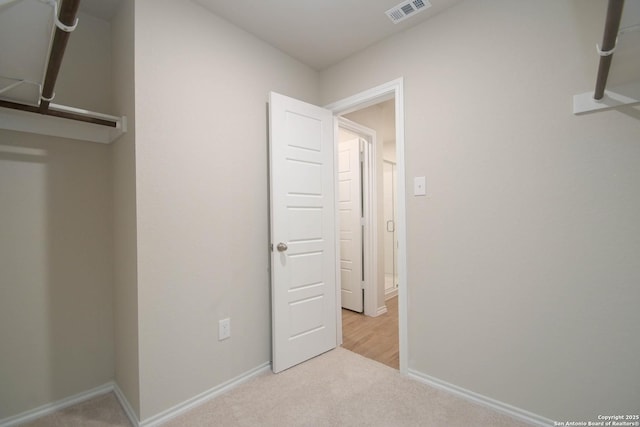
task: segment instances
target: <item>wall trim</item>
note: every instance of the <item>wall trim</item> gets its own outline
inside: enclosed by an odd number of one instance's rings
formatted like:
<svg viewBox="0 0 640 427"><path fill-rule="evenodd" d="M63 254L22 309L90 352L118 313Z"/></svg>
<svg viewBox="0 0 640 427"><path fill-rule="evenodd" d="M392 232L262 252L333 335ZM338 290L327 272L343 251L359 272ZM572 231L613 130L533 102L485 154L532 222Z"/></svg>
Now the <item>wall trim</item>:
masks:
<svg viewBox="0 0 640 427"><path fill-rule="evenodd" d="M138 427L158 426L177 416L182 414L210 400L271 369L271 362L266 362L232 379L210 389L156 415L143 421L139 421L135 412L122 391L116 383L112 381L81 393L47 404L38 407L4 419L0 419L0 427L12 427L32 421L55 412L91 399L98 396L113 392L133 426Z"/></svg>
<svg viewBox="0 0 640 427"><path fill-rule="evenodd" d="M266 362L234 378L195 396L158 414L144 420L135 425L137 427L155 427L167 422L171 419L180 415L218 396L227 392L241 384L261 374L271 370L271 362Z"/></svg>
<svg viewBox="0 0 640 427"><path fill-rule="evenodd" d="M113 391L117 399L129 420L134 427L139 427L140 423L136 414L125 395L120 388L116 382L113 382Z"/></svg>
<svg viewBox="0 0 640 427"><path fill-rule="evenodd" d="M55 412L88 400L98 396L106 394L114 390L114 382L110 382L94 388L68 397L51 403L45 404L30 410L0 420L0 427L11 427L32 421Z"/></svg>
<svg viewBox="0 0 640 427"><path fill-rule="evenodd" d="M382 315L388 312L386 305L381 306L383 307L378 307L375 318L376 317Z"/></svg>
<svg viewBox="0 0 640 427"><path fill-rule="evenodd" d="M91 399L98 396L113 392L134 427L153 427L158 426L216 397L261 374L270 370L271 362L266 362L230 380L212 388L152 417L140 422L131 406L122 391L114 381L110 382L78 394L47 404L38 407L4 419L0 420L0 427L12 427L32 421L55 412ZM554 421L547 418L483 395L449 383L416 370L408 369L408 376L417 381L460 397L466 400L489 408L535 426L545 427L554 426Z"/></svg>
<svg viewBox="0 0 640 427"><path fill-rule="evenodd" d="M447 392L462 398L466 400L483 406L493 410L507 415L513 418L530 424L534 426L547 427L554 426L554 421L544 417L486 396L480 394L449 383L415 370L409 368L408 376L418 381L433 387Z"/></svg>
<svg viewBox="0 0 640 427"><path fill-rule="evenodd" d="M398 291L397 288L393 288L393 289L386 291L385 292L385 301L386 301L395 297L398 295Z"/></svg>

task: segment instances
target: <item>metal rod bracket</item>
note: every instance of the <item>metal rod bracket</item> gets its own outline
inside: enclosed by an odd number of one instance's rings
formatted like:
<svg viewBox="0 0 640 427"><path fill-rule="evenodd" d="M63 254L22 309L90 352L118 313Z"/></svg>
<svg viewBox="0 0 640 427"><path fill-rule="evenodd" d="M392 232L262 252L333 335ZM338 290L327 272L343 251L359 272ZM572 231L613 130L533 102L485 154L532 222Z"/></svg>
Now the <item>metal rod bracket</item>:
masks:
<svg viewBox="0 0 640 427"><path fill-rule="evenodd" d="M45 96L41 94L40 97L40 99L44 101L51 102L55 97L55 91L50 98L46 98Z"/></svg>
<svg viewBox="0 0 640 427"><path fill-rule="evenodd" d="M601 50L599 44L596 44L596 49L599 55L599 56L604 57L612 55L615 51L617 46L617 41L616 39L616 43L612 49L605 51Z"/></svg>
<svg viewBox="0 0 640 427"><path fill-rule="evenodd" d="M40 0L47 3L53 7L53 17L55 26L59 29L63 31L68 33L73 32L76 28L80 19L76 18L73 25L67 25L63 23L59 20L58 4L58 0Z"/></svg>

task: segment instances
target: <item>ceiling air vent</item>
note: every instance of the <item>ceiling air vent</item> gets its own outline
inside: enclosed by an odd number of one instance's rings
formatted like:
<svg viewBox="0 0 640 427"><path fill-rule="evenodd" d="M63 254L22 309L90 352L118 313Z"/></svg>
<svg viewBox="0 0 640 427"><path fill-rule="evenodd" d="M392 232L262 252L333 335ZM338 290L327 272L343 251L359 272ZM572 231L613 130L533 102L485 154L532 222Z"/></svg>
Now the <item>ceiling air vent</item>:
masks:
<svg viewBox="0 0 640 427"><path fill-rule="evenodd" d="M421 11L431 7L431 3L427 0L410 0L401 3L386 11L386 15L390 18L393 23L397 23L402 21L412 16Z"/></svg>

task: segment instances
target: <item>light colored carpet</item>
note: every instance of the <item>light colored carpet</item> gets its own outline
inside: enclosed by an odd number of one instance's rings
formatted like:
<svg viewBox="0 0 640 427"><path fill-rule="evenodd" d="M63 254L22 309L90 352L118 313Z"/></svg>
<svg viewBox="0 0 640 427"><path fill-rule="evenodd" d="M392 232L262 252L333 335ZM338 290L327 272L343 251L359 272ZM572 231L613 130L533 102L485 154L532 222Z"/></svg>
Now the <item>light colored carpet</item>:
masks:
<svg viewBox="0 0 640 427"><path fill-rule="evenodd" d="M263 426L421 426L454 427L458 426L525 427L526 424L400 375L398 371L344 349L338 348L279 374L265 373L206 403L181 416L172 419L164 426L171 427L224 426L250 427ZM126 420L113 395L108 394L44 418L28 426L97 426L129 426Z"/></svg>
<svg viewBox="0 0 640 427"><path fill-rule="evenodd" d="M402 376L394 369L341 348L337 349L276 375L269 373L256 378L166 424L171 427L196 426L315 426L421 426L453 427L460 426L523 427L528 425Z"/></svg>
<svg viewBox="0 0 640 427"><path fill-rule="evenodd" d="M26 424L23 426L34 427L131 427L131 425L125 413L119 403L114 393L108 393L59 411Z"/></svg>

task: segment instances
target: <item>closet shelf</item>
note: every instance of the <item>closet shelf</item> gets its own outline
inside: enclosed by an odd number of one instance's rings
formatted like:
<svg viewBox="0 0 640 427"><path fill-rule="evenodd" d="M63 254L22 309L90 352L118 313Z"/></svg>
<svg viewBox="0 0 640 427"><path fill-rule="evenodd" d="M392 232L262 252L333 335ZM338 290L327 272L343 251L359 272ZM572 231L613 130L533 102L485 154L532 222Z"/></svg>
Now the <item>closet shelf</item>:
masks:
<svg viewBox="0 0 640 427"><path fill-rule="evenodd" d="M54 111L68 111L114 122L116 127L78 121L65 118L0 107L0 129L4 129L72 139L107 144L112 142L126 132L126 116L118 117L51 104L50 108Z"/></svg>

